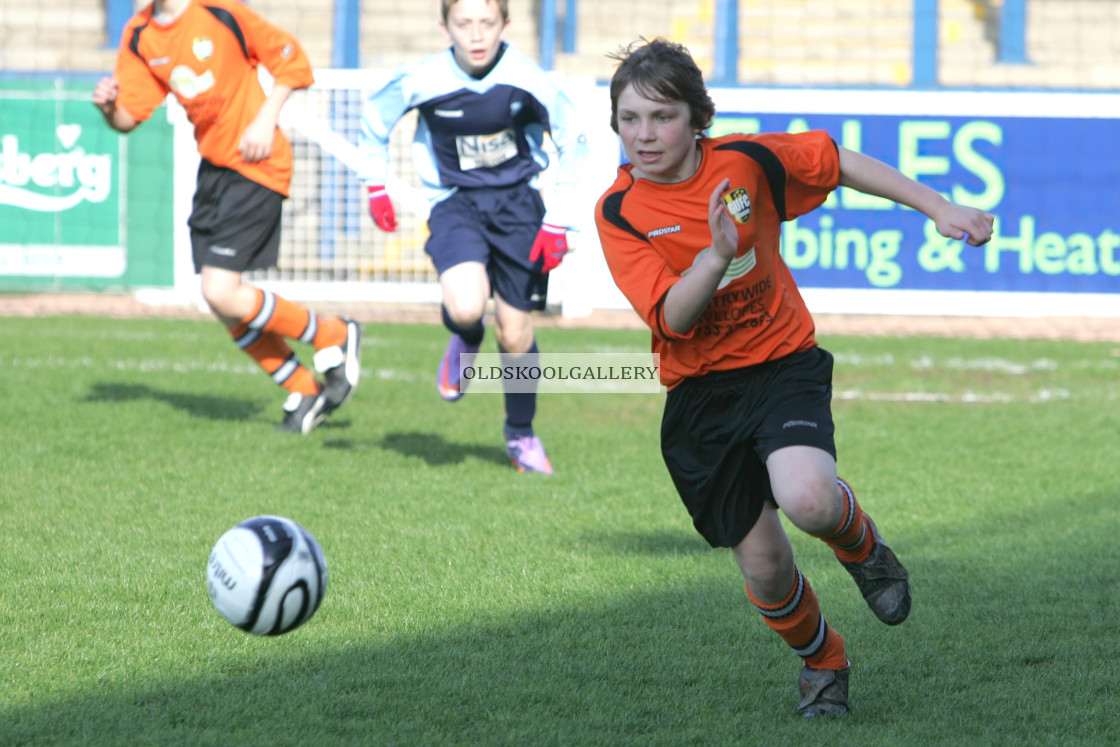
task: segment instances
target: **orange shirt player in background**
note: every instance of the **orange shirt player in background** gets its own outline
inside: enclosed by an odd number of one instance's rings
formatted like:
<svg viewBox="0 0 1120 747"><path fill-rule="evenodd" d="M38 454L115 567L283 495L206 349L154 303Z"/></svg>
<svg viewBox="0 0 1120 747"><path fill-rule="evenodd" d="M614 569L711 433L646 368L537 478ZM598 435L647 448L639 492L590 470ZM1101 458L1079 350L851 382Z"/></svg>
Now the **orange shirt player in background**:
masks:
<svg viewBox="0 0 1120 747"><path fill-rule="evenodd" d="M993 216L973 208L957 205L882 162L836 145L825 131L705 137L716 111L698 68L685 47L658 39L624 50L610 86L612 124L630 161L597 204L596 221L608 266L618 286L651 329L667 394L661 430L662 454L673 481L698 530L712 546L733 548L749 597L766 622L802 659L799 712L806 718L847 714L849 665L843 638L825 622L814 590L797 567L778 510L798 529L823 540L853 577L875 616L891 626L904 622L912 606L908 574L861 507L848 483L838 478L831 406L832 356L816 344L813 321L780 254L781 223L814 210L841 185L907 205L929 216L941 235L979 246L992 237Z"/></svg>
<svg viewBox="0 0 1120 747"><path fill-rule="evenodd" d="M313 84L312 68L297 41L236 0L157 0L131 18L124 30L113 76L101 79L91 97L111 128L126 134L148 118L170 93L174 93L194 126L201 162L189 225L195 269L201 276L201 292L213 313L227 327L236 345L253 358L287 394L280 430L306 434L351 396L360 378L360 326L352 320L321 316L273 293L241 282L243 272L276 266L278 260L282 203L288 194L293 162L290 144L277 126L278 116L291 91ZM300 362L286 340L291 338L315 347L314 366L324 376L325 384ZM257 75L257 64L265 65L276 81L267 97Z"/></svg>

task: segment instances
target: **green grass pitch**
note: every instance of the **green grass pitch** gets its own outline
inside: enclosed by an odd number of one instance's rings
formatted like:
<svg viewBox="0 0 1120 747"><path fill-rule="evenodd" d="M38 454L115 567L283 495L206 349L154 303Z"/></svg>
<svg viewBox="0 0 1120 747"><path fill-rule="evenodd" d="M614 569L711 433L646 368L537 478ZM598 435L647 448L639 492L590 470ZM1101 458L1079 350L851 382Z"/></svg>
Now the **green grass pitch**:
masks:
<svg viewBox="0 0 1120 747"><path fill-rule="evenodd" d="M438 399L432 379L446 334L434 325L367 325L361 386L351 403L306 438L274 433L282 395L211 321L4 318L0 334L0 745L351 744L641 745L736 744L980 745L1113 744L1120 740L1116 665L1120 578L1116 539L1120 523L1120 344L836 337L821 339L837 358L834 401L841 469L912 575L915 600L912 618L896 629L877 622L840 565L819 541L794 534L798 563L817 589L826 618L846 637L852 663L851 716L837 722L805 723L795 714L798 660L750 608L729 552L710 550L693 530L665 472L658 450L660 395L553 395L541 398L536 425L557 471L552 477L515 474L501 442L502 397L480 394L450 405ZM227 624L209 604L204 581L208 552L223 530L262 512L290 516L317 536L329 560L330 580L323 606L303 628L280 638L255 638ZM541 329L542 350L647 350L642 332Z"/></svg>

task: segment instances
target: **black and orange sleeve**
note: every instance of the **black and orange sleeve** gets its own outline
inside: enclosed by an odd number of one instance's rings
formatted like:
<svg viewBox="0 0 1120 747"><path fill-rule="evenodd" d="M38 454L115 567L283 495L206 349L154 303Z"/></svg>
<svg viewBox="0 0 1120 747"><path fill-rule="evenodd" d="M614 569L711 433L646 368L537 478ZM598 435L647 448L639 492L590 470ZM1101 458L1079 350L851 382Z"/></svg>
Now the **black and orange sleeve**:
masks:
<svg viewBox="0 0 1120 747"><path fill-rule="evenodd" d="M233 6L240 6L236 13L237 21L245 31L246 43L251 59L258 61L270 72L276 83L287 85L294 89L306 88L314 83L314 75L310 62L298 41L294 36L272 25L248 7L240 3L234 3Z"/></svg>
<svg viewBox="0 0 1120 747"><path fill-rule="evenodd" d="M794 134L777 133L758 136L755 140L772 151L785 169L784 220L791 220L818 208L839 185L840 174L838 149L828 132L820 130Z"/></svg>
<svg viewBox="0 0 1120 747"><path fill-rule="evenodd" d="M140 44L147 20L137 16L127 23L123 32L114 71L119 84L119 94L116 105L125 111L137 122L143 122L163 103L170 91L150 72L149 61L141 57Z"/></svg>
<svg viewBox="0 0 1120 747"><path fill-rule="evenodd" d="M632 226L623 214L624 190L610 191L601 198L596 209L596 223L605 259L615 283L639 315L655 335L662 339L686 339L692 336L692 330L685 334L676 333L666 325L663 310L664 299L669 290L680 278L653 248L646 237Z"/></svg>

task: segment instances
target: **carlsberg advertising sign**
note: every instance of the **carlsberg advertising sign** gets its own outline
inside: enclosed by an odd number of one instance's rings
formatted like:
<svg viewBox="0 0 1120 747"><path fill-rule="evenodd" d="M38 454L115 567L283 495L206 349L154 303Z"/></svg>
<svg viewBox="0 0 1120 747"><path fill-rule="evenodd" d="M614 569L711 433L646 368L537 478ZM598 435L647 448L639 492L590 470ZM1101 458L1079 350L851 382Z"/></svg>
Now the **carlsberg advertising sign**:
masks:
<svg viewBox="0 0 1120 747"><path fill-rule="evenodd" d="M112 159L108 154L87 154L77 143L83 131L80 124L62 124L53 130L62 152L33 154L21 152L18 134L5 134L0 141L0 203L45 213L63 212L83 202L100 203L109 199L111 189Z"/></svg>
<svg viewBox="0 0 1120 747"><path fill-rule="evenodd" d="M40 284L98 287L170 284L170 225L160 223L170 218L171 129L157 116L127 138L111 130L89 101L88 91L0 91L0 287L33 287ZM158 268L161 253L166 269ZM145 216L140 221L132 212Z"/></svg>

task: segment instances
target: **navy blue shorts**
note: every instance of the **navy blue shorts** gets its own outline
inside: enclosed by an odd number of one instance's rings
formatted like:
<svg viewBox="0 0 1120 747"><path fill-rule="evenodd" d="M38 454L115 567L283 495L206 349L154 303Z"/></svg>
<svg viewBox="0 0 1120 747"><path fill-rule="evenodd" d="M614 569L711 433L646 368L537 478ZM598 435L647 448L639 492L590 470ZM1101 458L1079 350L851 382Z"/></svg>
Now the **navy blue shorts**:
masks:
<svg viewBox="0 0 1120 747"><path fill-rule="evenodd" d="M815 348L747 368L716 372L684 381L667 394L661 432L662 454L675 485L698 531L714 547L734 547L745 537L759 517L765 502L775 503L765 459L782 447L797 445L815 446L836 457L831 403L833 356L822 348Z"/></svg>
<svg viewBox="0 0 1120 747"><path fill-rule="evenodd" d="M439 274L460 263L471 261L480 262L486 267L493 293L510 305L523 311L543 310L546 306L548 275L542 272L543 258L531 263L529 258L545 212L543 201L537 190L524 183L512 187L460 189L450 197L436 204L428 220L430 235L425 248Z"/></svg>
<svg viewBox="0 0 1120 747"><path fill-rule="evenodd" d="M239 272L275 267L279 257L283 195L259 184L231 169L216 166L203 159L199 169L191 216L188 221L191 232L192 252L196 274L206 265Z"/></svg>

